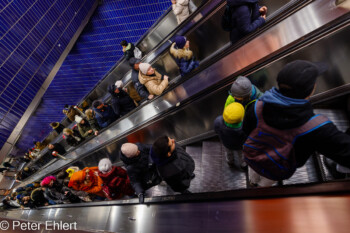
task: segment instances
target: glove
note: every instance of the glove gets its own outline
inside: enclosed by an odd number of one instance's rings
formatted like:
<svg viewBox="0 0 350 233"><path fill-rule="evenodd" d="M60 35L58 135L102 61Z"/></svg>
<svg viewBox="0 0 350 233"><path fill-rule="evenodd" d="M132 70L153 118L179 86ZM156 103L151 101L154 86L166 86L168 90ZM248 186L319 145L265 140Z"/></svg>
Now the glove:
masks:
<svg viewBox="0 0 350 233"><path fill-rule="evenodd" d="M141 193L138 195L139 199L139 203L142 204L144 203L144 195L145 194Z"/></svg>

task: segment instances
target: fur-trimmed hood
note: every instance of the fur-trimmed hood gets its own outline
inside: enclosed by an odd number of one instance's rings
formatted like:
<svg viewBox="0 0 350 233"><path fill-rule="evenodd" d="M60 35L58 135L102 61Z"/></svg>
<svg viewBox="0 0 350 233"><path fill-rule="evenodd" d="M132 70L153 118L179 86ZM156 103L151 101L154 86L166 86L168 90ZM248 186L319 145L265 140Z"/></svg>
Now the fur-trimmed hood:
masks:
<svg viewBox="0 0 350 233"><path fill-rule="evenodd" d="M193 53L191 50L185 48L179 49L176 48L176 43L173 43L170 49L170 53L174 56L175 59L182 59L182 58L186 60L188 60L192 59Z"/></svg>

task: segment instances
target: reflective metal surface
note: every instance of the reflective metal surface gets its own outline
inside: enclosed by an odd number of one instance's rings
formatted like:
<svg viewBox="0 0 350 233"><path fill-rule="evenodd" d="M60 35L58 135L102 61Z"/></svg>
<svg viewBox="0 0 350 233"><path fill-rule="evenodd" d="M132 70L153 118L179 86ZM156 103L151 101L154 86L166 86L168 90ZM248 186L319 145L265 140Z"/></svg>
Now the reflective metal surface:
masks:
<svg viewBox="0 0 350 233"><path fill-rule="evenodd" d="M332 27L331 22L336 19L346 14L348 10L336 7L328 1L322 0L312 3L268 30L248 43L207 68L202 72L198 74L154 101L141 107L138 112L134 113L123 119L100 135L68 154L67 158L76 159L83 157L96 150L115 141L119 144L128 139L135 139L139 141L147 143L151 142L159 135L164 134L164 128L169 135L175 135L179 140L187 136L207 131L211 129L214 116L219 115L222 110L215 107L210 111L208 105L204 105L198 113L189 115L183 115L182 121L177 121L175 125L171 118L172 114L164 121L155 124L154 127L148 126L154 118L167 117L166 112L177 109L182 109L182 102L219 82L240 72L249 67L253 64L257 65L257 61L263 62L263 58L268 59L271 54L279 52L281 48L287 49L289 47L300 41L303 35L306 35L325 25ZM66 161L60 161L48 167L38 174L35 174L28 182L38 179L68 164ZM265 81L270 87L274 82L274 78L270 78ZM210 117L206 116L202 121L204 111L211 114ZM193 122L189 117L198 116L197 121ZM309 24L305 25L301 18L308 20ZM137 129L138 131L130 135L129 134ZM116 157L113 151L111 157ZM192 126L186 127L186 123ZM288 26L288 31L284 30Z"/></svg>
<svg viewBox="0 0 350 233"><path fill-rule="evenodd" d="M206 203L191 203L152 205L138 205L97 207L73 208L48 209L0 212L0 217L37 221L53 220L67 222L77 222L77 229L87 230L130 233L135 232L150 232L154 233L175 232L243 232L255 233L266 232L270 233L285 232L299 232L342 233L348 232L350 225L349 219L350 215L350 195L322 196L277 198L253 200L237 200Z"/></svg>

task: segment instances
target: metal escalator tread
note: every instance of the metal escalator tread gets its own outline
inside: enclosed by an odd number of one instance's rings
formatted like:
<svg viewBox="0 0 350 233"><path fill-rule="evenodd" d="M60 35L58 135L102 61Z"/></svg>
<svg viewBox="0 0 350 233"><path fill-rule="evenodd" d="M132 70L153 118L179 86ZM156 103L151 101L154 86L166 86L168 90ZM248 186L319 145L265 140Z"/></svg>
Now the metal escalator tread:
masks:
<svg viewBox="0 0 350 233"><path fill-rule="evenodd" d="M224 149L221 143L217 141L203 141L202 158L202 188L201 192L213 192L231 190L238 189L242 189L246 188L246 173L230 168L227 163L223 152Z"/></svg>
<svg viewBox="0 0 350 233"><path fill-rule="evenodd" d="M315 169L315 164L312 157L310 157L307 161L305 165L297 169L296 171L291 178L288 179L283 181L283 184L287 185L291 184L308 183L315 182L319 181L317 174L316 167Z"/></svg>
<svg viewBox="0 0 350 233"><path fill-rule="evenodd" d="M201 192L202 188L202 147L200 146L186 146L186 152L191 155L195 162L195 169L194 174L195 172L195 177L191 182L191 184L189 190L190 191L193 193L197 193Z"/></svg>

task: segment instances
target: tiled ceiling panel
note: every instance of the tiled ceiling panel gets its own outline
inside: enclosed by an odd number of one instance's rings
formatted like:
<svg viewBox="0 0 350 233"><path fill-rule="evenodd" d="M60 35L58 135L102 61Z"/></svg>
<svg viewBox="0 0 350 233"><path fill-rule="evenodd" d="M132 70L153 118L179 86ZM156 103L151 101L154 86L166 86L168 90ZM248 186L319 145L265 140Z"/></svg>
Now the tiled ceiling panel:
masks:
<svg viewBox="0 0 350 233"><path fill-rule="evenodd" d="M31 102L67 45L92 6L95 0L1 0L0 3L0 148L2 147Z"/></svg>
<svg viewBox="0 0 350 233"><path fill-rule="evenodd" d="M42 140L51 130L49 123L56 121L61 121L65 116L61 113L65 104L76 104L86 95L123 55L120 43L123 39L135 43L171 5L171 0L104 0L98 8L76 43L74 47L69 54L43 97L42 103L26 125L21 137L16 146L20 151L29 148L32 144L33 139L38 140Z"/></svg>

